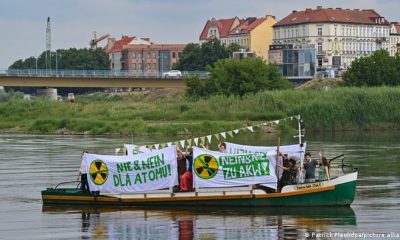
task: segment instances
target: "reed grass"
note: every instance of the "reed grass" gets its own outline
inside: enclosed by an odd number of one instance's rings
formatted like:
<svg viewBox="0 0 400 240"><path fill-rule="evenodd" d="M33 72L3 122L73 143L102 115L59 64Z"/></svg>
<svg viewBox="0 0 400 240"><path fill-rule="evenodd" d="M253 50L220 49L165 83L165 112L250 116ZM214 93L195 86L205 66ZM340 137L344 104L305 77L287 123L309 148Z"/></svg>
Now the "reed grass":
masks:
<svg viewBox="0 0 400 240"><path fill-rule="evenodd" d="M61 130L65 132L99 134L111 133L162 134L174 135L182 133L187 129L196 134L203 133L207 134L270 120L278 119L299 114L304 118L307 130L324 131L351 130L398 129L400 125L400 87L380 87L378 88L337 88L326 91L302 91L296 90L274 91L268 91L242 97L227 96L213 96L208 98L198 99L167 97L149 98L142 94L124 96L104 94L99 94L84 96L78 96L76 103L72 104L65 102L54 102L43 99L36 99L32 101L11 98L0 103L0 131L15 130L34 133L53 133Z"/></svg>

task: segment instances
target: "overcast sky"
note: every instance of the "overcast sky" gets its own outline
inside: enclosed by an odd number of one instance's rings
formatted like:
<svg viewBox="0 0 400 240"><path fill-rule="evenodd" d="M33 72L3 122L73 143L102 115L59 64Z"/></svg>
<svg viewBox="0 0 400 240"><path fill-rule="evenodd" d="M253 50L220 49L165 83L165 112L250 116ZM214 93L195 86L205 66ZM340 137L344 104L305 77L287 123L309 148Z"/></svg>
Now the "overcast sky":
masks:
<svg viewBox="0 0 400 240"><path fill-rule="evenodd" d="M310 0L0 0L0 69L6 68L16 60L38 55L46 48L46 22L48 15L51 19L52 39L52 49L67 48L74 47L79 48L88 47L93 31L103 34L110 34L114 37L119 38L123 35L132 35L151 38L154 43L183 43L196 42L207 19L214 18L228 18L236 16L241 18L253 16L260 17L268 14L276 16L278 20L286 16L294 9L299 10L315 6L367 9L374 9L390 21L400 21L399 11L400 7L400 0Z"/></svg>

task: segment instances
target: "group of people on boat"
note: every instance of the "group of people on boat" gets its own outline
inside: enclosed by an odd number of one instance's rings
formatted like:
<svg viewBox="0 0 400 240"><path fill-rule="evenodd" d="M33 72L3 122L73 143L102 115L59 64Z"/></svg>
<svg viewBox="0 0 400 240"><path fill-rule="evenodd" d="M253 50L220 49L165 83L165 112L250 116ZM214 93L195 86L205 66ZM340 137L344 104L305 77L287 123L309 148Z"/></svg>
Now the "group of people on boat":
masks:
<svg viewBox="0 0 400 240"><path fill-rule="evenodd" d="M177 166L179 186L175 187L175 191L194 191L193 184L193 153L192 146L188 146L184 151L177 146ZM322 152L319 152L319 160L317 161L312 159L310 151L304 154L305 161L303 165L304 175L304 182L307 183L330 180L330 164L326 157L323 157ZM301 183L300 170L300 164L295 157L290 157L286 154L279 152L277 156L282 157L282 165L278 164L278 167L282 169L282 174L278 182L277 190L279 193L284 186ZM85 161L82 161L79 171L78 180L80 179L80 190L89 192L89 185L87 179L87 172L85 164ZM222 142L217 145L219 152L226 153L226 143ZM318 178L315 177L315 171L317 166L319 166L318 174ZM205 149L209 149L209 146L201 145ZM86 149L83 154L87 153Z"/></svg>
<svg viewBox="0 0 400 240"><path fill-rule="evenodd" d="M310 183L318 181L323 181L330 180L330 166L329 162L326 157L323 157L322 152L319 152L319 160L317 161L312 159L310 151L304 154L305 162L303 163L304 177L304 183ZM289 158L287 154L278 153L282 158L282 165L284 166L279 165L277 166L283 170L281 177L278 183L278 191L280 191L284 186L288 185L301 183L300 174L300 167L295 157L291 157ZM318 178L315 177L315 171L317 166L319 166L318 174Z"/></svg>

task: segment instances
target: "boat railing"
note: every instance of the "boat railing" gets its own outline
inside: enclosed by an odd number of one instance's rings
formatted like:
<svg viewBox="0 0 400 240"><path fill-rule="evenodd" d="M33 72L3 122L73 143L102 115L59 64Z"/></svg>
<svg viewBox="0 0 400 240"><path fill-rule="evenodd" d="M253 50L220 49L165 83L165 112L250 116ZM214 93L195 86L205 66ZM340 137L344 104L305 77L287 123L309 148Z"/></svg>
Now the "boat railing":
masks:
<svg viewBox="0 0 400 240"><path fill-rule="evenodd" d="M63 185L73 183L77 183L76 188L79 188L80 182L81 181L76 180L74 181L62 182L58 184L53 188L56 189L61 185Z"/></svg>

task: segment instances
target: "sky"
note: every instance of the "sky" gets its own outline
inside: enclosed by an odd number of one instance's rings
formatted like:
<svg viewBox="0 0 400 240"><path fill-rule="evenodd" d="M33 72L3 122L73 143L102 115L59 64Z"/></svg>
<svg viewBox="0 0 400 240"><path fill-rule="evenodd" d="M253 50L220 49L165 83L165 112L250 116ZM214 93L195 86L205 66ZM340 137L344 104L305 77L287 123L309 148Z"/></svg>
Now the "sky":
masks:
<svg viewBox="0 0 400 240"><path fill-rule="evenodd" d="M100 34L109 34L117 39L124 35L148 37L155 43L182 43L197 42L200 34L207 20L213 18L230 18L236 16L240 18L251 17L261 17L267 15L274 15L279 20L291 13L292 10L302 10L319 6L336 8L337 7L356 9L373 9L390 21L400 21L399 11L400 7L400 0L281 0L0 0L0 69L5 69L16 60L38 55L46 49L46 25L47 17L51 18L52 49L77 48L89 47L89 42L94 31Z"/></svg>

